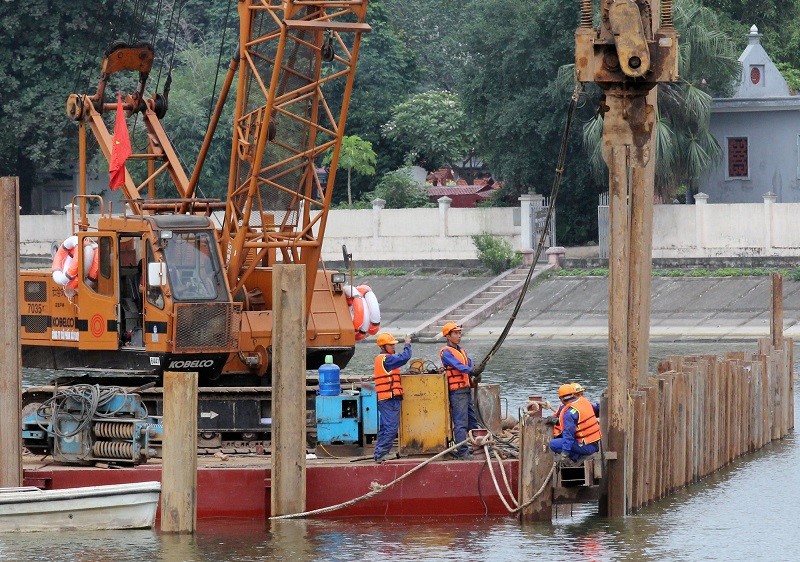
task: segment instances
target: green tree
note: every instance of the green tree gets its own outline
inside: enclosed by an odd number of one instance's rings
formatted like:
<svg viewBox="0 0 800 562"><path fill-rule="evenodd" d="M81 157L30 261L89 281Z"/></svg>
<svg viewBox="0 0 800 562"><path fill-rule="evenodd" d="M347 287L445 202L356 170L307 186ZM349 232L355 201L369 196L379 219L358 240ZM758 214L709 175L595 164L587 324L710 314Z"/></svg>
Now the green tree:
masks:
<svg viewBox="0 0 800 562"><path fill-rule="evenodd" d="M579 21L579 3L548 0L532 3L525 0L487 0L470 3L466 8L471 12L471 21L462 32L471 39L466 46L469 68L458 88L467 117L477 132L477 150L496 179L502 180L503 187L495 200L506 205L518 205L519 194L535 191L548 196L558 156L571 92L558 87L557 68L574 61L574 31ZM596 213L597 197L603 186L594 181L578 135L573 133L568 140L568 156L558 203L557 237L560 243L569 244L581 243L596 236ZM575 124L592 117L591 107L582 107L575 118Z"/></svg>
<svg viewBox="0 0 800 562"><path fill-rule="evenodd" d="M191 174L208 125L212 96L211 88L217 71L217 53L206 53L202 45L188 48L177 55L172 87L169 98L169 110L163 120L163 125L169 134L187 169L187 174ZM234 83L207 155L198 184L198 193L205 197L225 197L227 192L230 156L230 140L234 106L232 102L236 95L236 83Z"/></svg>
<svg viewBox="0 0 800 562"><path fill-rule="evenodd" d="M381 135L380 129L391 117L391 107L417 89L420 76L417 67L417 52L406 44L403 32L390 17L386 9L384 0L374 0L369 3L368 20L373 32L363 35L359 58L346 125L346 134L356 135L371 143L377 156L375 165L377 177L402 166L404 159L404 151ZM354 200L374 189L375 179L370 176L355 176L352 182L352 193ZM325 92L334 110L338 111L341 101L341 92ZM335 202L341 201L339 194L344 192L344 174L338 176L334 197Z"/></svg>
<svg viewBox="0 0 800 562"><path fill-rule="evenodd" d="M31 191L34 184L45 179L57 171L63 171L77 158L75 127L65 115L64 107L68 95L84 89L90 76L88 69L99 69L99 61L110 40L97 29L111 30L125 6L107 2L95 3L79 0L70 5L42 0L32 0L22 4L11 2L0 2L0 22L3 30L0 39L0 118L0 175L18 175L20 179L20 201L23 213L32 212Z"/></svg>
<svg viewBox="0 0 800 562"><path fill-rule="evenodd" d="M469 67L464 44L473 38L463 33L464 25L473 15L468 5L459 0L383 0L391 22L409 49L415 53L419 70L419 81L422 91L433 89L452 90Z"/></svg>
<svg viewBox="0 0 800 562"><path fill-rule="evenodd" d="M445 165L458 168L459 159L466 157L472 151L476 139L468 124L458 95L453 93L441 90L434 90L413 95L392 109L392 119L383 126L382 131L387 138L394 141L407 148L408 152L416 155L416 163L429 170L435 170Z"/></svg>
<svg viewBox="0 0 800 562"><path fill-rule="evenodd" d="M507 240L495 237L488 234L472 235L472 240L478 253L478 258L481 263L490 269L493 273L498 274L512 267L518 266L521 262L521 256L516 255L511 245Z"/></svg>
<svg viewBox="0 0 800 562"><path fill-rule="evenodd" d="M364 175L374 175L375 171L376 155L372 148L372 144L368 141L362 139L356 135L343 136L339 157L338 166L347 170L347 187L348 205L352 205L351 180L351 171ZM323 165L330 165L333 154L330 150L325 156L323 160Z"/></svg>
<svg viewBox="0 0 800 562"><path fill-rule="evenodd" d="M682 185L691 193L696 191L697 182L721 157L721 148L709 131L709 124L712 88L716 95L730 95L740 70L735 44L724 34L719 32L716 14L694 0L676 0L674 6L674 20L680 39L679 74L682 80L674 84L659 84L656 130L656 192L668 200L674 198ZM599 176L607 176L607 170L600 154L602 119L599 115L594 120L587 123L584 129L584 138L595 172Z"/></svg>
<svg viewBox="0 0 800 562"><path fill-rule="evenodd" d="M796 73L800 68L800 1L794 0L704 0L702 4L718 13L720 21L720 29L728 34L740 46L740 50L744 48L747 35L751 26L756 25L763 36L762 44L774 62L784 64L779 67L785 78L790 67Z"/></svg>
<svg viewBox="0 0 800 562"><path fill-rule="evenodd" d="M394 209L430 206L426 188L416 183L412 177L410 168L406 167L384 174L370 198L378 197L386 201L386 208Z"/></svg>

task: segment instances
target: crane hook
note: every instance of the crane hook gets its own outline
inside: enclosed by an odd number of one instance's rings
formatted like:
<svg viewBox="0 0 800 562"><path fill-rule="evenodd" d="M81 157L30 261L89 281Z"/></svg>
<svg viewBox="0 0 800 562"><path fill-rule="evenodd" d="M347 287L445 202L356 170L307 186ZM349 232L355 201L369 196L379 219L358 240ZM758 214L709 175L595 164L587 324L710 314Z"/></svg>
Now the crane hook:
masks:
<svg viewBox="0 0 800 562"><path fill-rule="evenodd" d="M334 60L335 56L332 39L332 35L330 31L326 31L326 35L323 41L323 44L321 48L321 52L322 60L326 62L330 62Z"/></svg>

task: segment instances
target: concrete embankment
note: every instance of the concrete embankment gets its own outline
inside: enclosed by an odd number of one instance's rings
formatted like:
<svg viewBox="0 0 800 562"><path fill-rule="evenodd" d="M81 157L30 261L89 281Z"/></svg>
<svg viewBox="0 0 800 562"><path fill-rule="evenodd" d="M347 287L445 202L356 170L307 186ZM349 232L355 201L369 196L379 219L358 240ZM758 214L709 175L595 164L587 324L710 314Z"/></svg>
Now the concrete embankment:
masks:
<svg viewBox="0 0 800 562"><path fill-rule="evenodd" d="M702 339L750 339L769 335L771 294L770 276L757 277L705 278L654 278L652 287L651 338L661 340ZM561 277L553 276L529 288L509 337L566 338L607 338L608 287L606 277ZM401 335L459 300L486 282L487 277L463 277L452 275L421 276L413 274L399 277L361 277L358 282L369 283L381 302L382 328ZM784 284L784 324L786 337L796 337L800 330L800 283L785 279ZM470 330L471 337L496 337L503 329L514 308L513 303L497 311L480 325Z"/></svg>

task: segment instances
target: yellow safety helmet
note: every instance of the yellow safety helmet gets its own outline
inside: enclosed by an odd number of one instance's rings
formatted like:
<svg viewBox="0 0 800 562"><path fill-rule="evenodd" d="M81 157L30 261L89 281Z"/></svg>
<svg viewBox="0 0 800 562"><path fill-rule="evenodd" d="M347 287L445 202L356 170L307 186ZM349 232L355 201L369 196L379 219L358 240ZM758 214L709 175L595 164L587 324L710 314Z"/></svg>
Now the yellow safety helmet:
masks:
<svg viewBox="0 0 800 562"><path fill-rule="evenodd" d="M562 384L558 390L558 395L561 400L566 396L575 395L575 387L571 384Z"/></svg>
<svg viewBox="0 0 800 562"><path fill-rule="evenodd" d="M377 336L376 342L379 347L384 347L382 346L392 344L396 344L399 342L389 333L385 332L381 333Z"/></svg>
<svg viewBox="0 0 800 562"><path fill-rule="evenodd" d="M462 329L461 325L451 321L445 324L442 329L442 336L447 337L451 332L456 331L460 332Z"/></svg>
<svg viewBox="0 0 800 562"><path fill-rule="evenodd" d="M576 394L580 394L584 392L585 388L579 383L572 383L572 385Z"/></svg>

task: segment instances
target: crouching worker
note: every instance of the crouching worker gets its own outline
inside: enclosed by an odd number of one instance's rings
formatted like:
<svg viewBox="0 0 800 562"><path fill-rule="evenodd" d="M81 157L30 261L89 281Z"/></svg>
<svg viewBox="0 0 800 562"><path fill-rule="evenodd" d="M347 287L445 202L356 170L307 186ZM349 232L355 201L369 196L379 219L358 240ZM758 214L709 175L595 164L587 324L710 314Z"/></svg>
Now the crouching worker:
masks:
<svg viewBox="0 0 800 562"><path fill-rule="evenodd" d="M559 387L558 395L563 407L560 409L558 425L561 431L561 435L552 439L550 443L551 450L563 460L568 458L574 462L585 456L591 455L599 451L601 432L599 422L590 401L583 399L579 400L575 393L574 386L570 384L564 384Z"/></svg>
<svg viewBox="0 0 800 562"><path fill-rule="evenodd" d="M399 342L390 334L385 332L378 335L376 343L381 349L381 353L376 356L374 363L374 382L378 402L379 422L379 428L374 453L375 463L382 463L389 458L389 452L398 433L400 418L400 412L403 393L400 374L400 367L406 364L411 358L411 341L409 337L405 338L403 353L395 354L395 345Z"/></svg>

